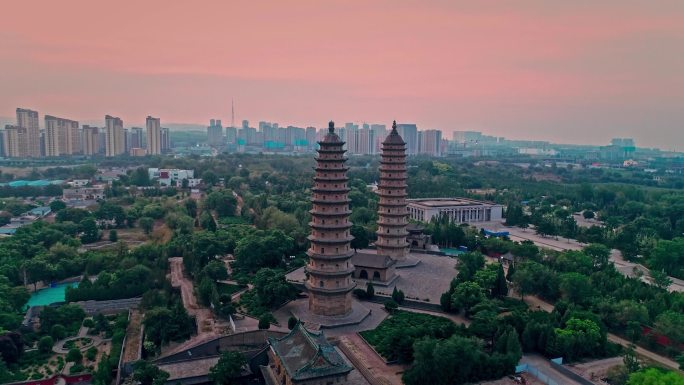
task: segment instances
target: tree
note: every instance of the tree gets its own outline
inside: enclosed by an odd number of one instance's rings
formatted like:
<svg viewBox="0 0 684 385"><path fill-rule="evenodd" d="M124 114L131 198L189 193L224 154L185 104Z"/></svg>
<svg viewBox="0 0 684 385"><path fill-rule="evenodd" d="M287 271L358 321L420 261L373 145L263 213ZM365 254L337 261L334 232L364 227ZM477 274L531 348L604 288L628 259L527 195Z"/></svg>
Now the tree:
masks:
<svg viewBox="0 0 684 385"><path fill-rule="evenodd" d="M583 214L584 219L592 219L596 216L595 215L594 211L588 210L584 210L582 214Z"/></svg>
<svg viewBox="0 0 684 385"><path fill-rule="evenodd" d="M218 216L222 218L223 217L235 216L236 209L237 205L237 199L233 195L231 191L227 190L223 190L211 192L206 198L204 204L206 209L215 210Z"/></svg>
<svg viewBox="0 0 684 385"><path fill-rule="evenodd" d="M100 238L100 233L97 227L95 220L91 218L87 218L79 223L80 231L82 232L81 239L82 243L92 243L98 241Z"/></svg>
<svg viewBox="0 0 684 385"><path fill-rule="evenodd" d="M366 298L371 299L375 296L375 293L373 284L371 282L367 282L366 291Z"/></svg>
<svg viewBox="0 0 684 385"><path fill-rule="evenodd" d="M464 282L459 284L456 287L452 296L452 301L451 305L452 309L464 309L467 318L470 314L470 309L481 301L485 299L483 288L474 282Z"/></svg>
<svg viewBox="0 0 684 385"><path fill-rule="evenodd" d="M269 329L271 324L270 325L270 320L273 316L269 314L271 313L268 313L263 315L259 318L258 325L258 329Z"/></svg>
<svg viewBox="0 0 684 385"><path fill-rule="evenodd" d="M288 319L288 328L289 330L293 330L297 323L299 322L297 318L293 316L290 316Z"/></svg>
<svg viewBox="0 0 684 385"><path fill-rule="evenodd" d="M43 353L47 353L51 351L54 344L54 341L52 337L48 336L44 336L39 340L38 345L38 349Z"/></svg>
<svg viewBox="0 0 684 385"><path fill-rule="evenodd" d="M238 384L237 378L240 376L243 366L248 364L240 352L232 351L222 353L216 365L210 368L209 379L213 381L218 385L234 385Z"/></svg>
<svg viewBox="0 0 684 385"><path fill-rule="evenodd" d="M6 363L11 364L17 362L21 356L23 352L24 346L21 335L15 332L4 332L6 333L0 336L0 358Z"/></svg>
<svg viewBox="0 0 684 385"><path fill-rule="evenodd" d="M656 332L669 338L673 343L678 344L684 343L684 314L670 310L660 314L656 319L655 326Z"/></svg>
<svg viewBox="0 0 684 385"><path fill-rule="evenodd" d="M395 287L393 290L391 297L396 303L400 305L403 303L405 296L405 294L400 290Z"/></svg>
<svg viewBox="0 0 684 385"><path fill-rule="evenodd" d="M83 357L82 356L81 351L77 348L73 348L68 351L66 358L66 361L69 362L79 363L81 362Z"/></svg>
<svg viewBox="0 0 684 385"><path fill-rule="evenodd" d="M169 377L169 373L160 369L156 366L148 362L144 361L138 361L133 364L133 371L132 378L140 383L140 385L164 385Z"/></svg>
<svg viewBox="0 0 684 385"><path fill-rule="evenodd" d="M684 237L675 238L671 241L667 240L659 240L651 253L649 260L652 270L663 270L669 275L684 278Z"/></svg>
<svg viewBox="0 0 684 385"><path fill-rule="evenodd" d="M210 170L206 170L202 175L202 180L206 185L210 186L214 186L219 180L218 176L212 171Z"/></svg>
<svg viewBox="0 0 684 385"><path fill-rule="evenodd" d="M670 278L664 270L660 270L652 269L650 272L650 276L653 284L657 287L661 289L666 290L672 284L672 280Z"/></svg>
<svg viewBox="0 0 684 385"><path fill-rule="evenodd" d="M188 216L195 218L197 215L197 202L195 199L189 198L185 200L184 205Z"/></svg>
<svg viewBox="0 0 684 385"><path fill-rule="evenodd" d="M293 299L296 295L296 289L289 283L285 279L284 274L275 270L265 268L258 271L254 278L254 289L262 306L273 307L281 304L288 300Z"/></svg>
<svg viewBox="0 0 684 385"><path fill-rule="evenodd" d="M130 176L129 180L132 185L139 186L150 186L151 184L148 171L142 167L139 167L132 172Z"/></svg>
<svg viewBox="0 0 684 385"><path fill-rule="evenodd" d="M668 373L655 368L650 368L638 372L632 373L629 378L627 385L684 385L684 378L675 372L669 371Z"/></svg>
<svg viewBox="0 0 684 385"><path fill-rule="evenodd" d="M154 225L154 219L150 217L141 217L138 221L138 223L140 227L144 231L146 235L148 235L152 232Z"/></svg>
<svg viewBox="0 0 684 385"><path fill-rule="evenodd" d="M89 361L94 361L97 356L97 352L98 352L97 348L93 346L94 347L90 347L86 352L86 357L88 360Z"/></svg>
<svg viewBox="0 0 684 385"><path fill-rule="evenodd" d="M592 243L584 248L583 251L584 253L592 258L594 262L594 267L598 269L602 269L608 266L611 252L609 248L604 245L600 244Z"/></svg>
<svg viewBox="0 0 684 385"><path fill-rule="evenodd" d="M394 300L390 299L384 302L384 308L391 314L395 312L398 308L399 306Z"/></svg>
<svg viewBox="0 0 684 385"><path fill-rule="evenodd" d="M109 233L109 241L112 242L117 242L118 240L118 235L117 231L112 229Z"/></svg>
<svg viewBox="0 0 684 385"><path fill-rule="evenodd" d="M354 238L351 242L351 246L354 250L367 248L370 242L368 232L365 227L358 225L352 225L350 232Z"/></svg>
<svg viewBox="0 0 684 385"><path fill-rule="evenodd" d="M630 344L625 351L623 358L623 362L628 372L631 373L635 372L639 370L641 366L635 353L634 346Z"/></svg>
<svg viewBox="0 0 684 385"><path fill-rule="evenodd" d="M217 226L215 221L212 215L207 211L203 211L201 215L200 216L199 222L201 227L205 230L211 231L214 232L217 230Z"/></svg>
<svg viewBox="0 0 684 385"><path fill-rule="evenodd" d="M216 260L212 260L203 268L202 273L208 277L215 281L222 280L228 280L228 274L227 269L225 265L222 261Z"/></svg>
<svg viewBox="0 0 684 385"><path fill-rule="evenodd" d="M499 264L497 270L496 280L493 288L492 289L492 296L500 298L508 296L508 288L506 280L504 273L503 265Z"/></svg>
<svg viewBox="0 0 684 385"><path fill-rule="evenodd" d="M589 277L588 277L579 273L565 273L560 276L560 287L563 298L571 302L580 304L588 302L593 297L593 289Z"/></svg>
<svg viewBox="0 0 684 385"><path fill-rule="evenodd" d="M51 202L49 206L50 206L51 211L55 213L59 211L67 208L67 204L60 200L55 200Z"/></svg>

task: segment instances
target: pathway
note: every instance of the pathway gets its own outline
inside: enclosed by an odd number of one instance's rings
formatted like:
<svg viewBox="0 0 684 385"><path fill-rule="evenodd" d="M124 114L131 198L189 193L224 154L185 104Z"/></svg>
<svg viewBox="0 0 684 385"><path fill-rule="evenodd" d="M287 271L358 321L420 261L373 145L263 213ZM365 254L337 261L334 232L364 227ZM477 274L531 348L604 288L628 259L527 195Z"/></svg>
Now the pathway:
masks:
<svg viewBox="0 0 684 385"><path fill-rule="evenodd" d="M531 365L538 369L545 375L549 377L557 383L565 385L583 385L578 382L561 373L551 366L550 361L544 357L540 355L536 354L524 354L519 364L526 364Z"/></svg>
<svg viewBox="0 0 684 385"><path fill-rule="evenodd" d="M200 306L194 293L194 287L193 282L184 275L184 270L183 259L180 257L169 258L171 271L169 277L172 286L180 289L183 303L186 310L190 315L195 317L197 328L197 334L181 344L168 348L171 350L164 352L164 355L171 354L210 340L221 335L227 334L230 327L227 322L217 320L209 309Z"/></svg>
<svg viewBox="0 0 684 385"><path fill-rule="evenodd" d="M382 358L377 355L370 347L358 334L353 333L339 337L340 344L343 344L346 348L345 350L349 352L365 364L365 367L380 383L390 385L402 385L401 373L405 369L398 365L387 365Z"/></svg>
<svg viewBox="0 0 684 385"><path fill-rule="evenodd" d="M131 309L130 318L126 333L126 339L123 354L122 362L133 362L139 360L141 357L141 352L142 340L141 342L142 315L138 309Z"/></svg>
<svg viewBox="0 0 684 385"><path fill-rule="evenodd" d="M52 352L60 354L67 354L70 349L65 348L64 345L68 342L73 340L77 340L81 338L88 338L92 340L92 343L79 349L79 350L84 351L91 347L97 346L102 343L102 338L96 335L90 336L87 335L89 328L81 326L76 336L69 337L58 341L53 345Z"/></svg>
<svg viewBox="0 0 684 385"><path fill-rule="evenodd" d="M447 313L440 312L413 308L400 306L399 309L410 312L417 313L427 314L431 315L450 319L453 322L457 324L463 324L468 326L472 321L459 314Z"/></svg>

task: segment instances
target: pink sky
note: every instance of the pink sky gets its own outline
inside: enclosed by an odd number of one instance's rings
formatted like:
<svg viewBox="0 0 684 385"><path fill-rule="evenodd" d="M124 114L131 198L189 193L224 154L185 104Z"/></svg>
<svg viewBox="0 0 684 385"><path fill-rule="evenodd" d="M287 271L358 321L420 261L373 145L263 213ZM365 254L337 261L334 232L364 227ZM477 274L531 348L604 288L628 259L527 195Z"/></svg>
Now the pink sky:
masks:
<svg viewBox="0 0 684 385"><path fill-rule="evenodd" d="M366 122L416 122L421 129L476 130L499 136L577 143L605 143L615 136L635 137L639 145L684 150L684 1L581 0L569 1L399 1L168 1L18 0L3 2L3 21L0 25L0 116L11 117L19 106L54 115L83 120L102 119L106 113L122 117L126 125L141 124L149 113L167 122L205 124L211 117L230 121L230 100L235 99L236 119L277 121L283 124L324 126L328 120Z"/></svg>

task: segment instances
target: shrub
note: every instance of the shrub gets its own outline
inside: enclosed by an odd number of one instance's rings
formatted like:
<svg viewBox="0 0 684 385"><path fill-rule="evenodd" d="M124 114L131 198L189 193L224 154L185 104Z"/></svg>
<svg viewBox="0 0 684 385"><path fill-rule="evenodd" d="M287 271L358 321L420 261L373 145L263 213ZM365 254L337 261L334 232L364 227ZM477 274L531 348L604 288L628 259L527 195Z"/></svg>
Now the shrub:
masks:
<svg viewBox="0 0 684 385"><path fill-rule="evenodd" d="M83 320L83 325L84 327L93 328L95 325L94 320L90 318Z"/></svg>
<svg viewBox="0 0 684 385"><path fill-rule="evenodd" d="M71 348L67 354L66 359L68 362L72 362L79 363L82 361L82 355L79 349L75 348Z"/></svg>
<svg viewBox="0 0 684 385"><path fill-rule="evenodd" d="M43 353L47 353L51 351L54 344L54 341L52 337L48 336L45 336L40 339L38 343L38 347L39 351Z"/></svg>
<svg viewBox="0 0 684 385"><path fill-rule="evenodd" d="M385 309L390 313L392 313L398 309L399 305L393 300L387 300L384 304Z"/></svg>
<svg viewBox="0 0 684 385"><path fill-rule="evenodd" d="M354 289L353 291L353 295L362 300L367 298L367 291L362 289Z"/></svg>
<svg viewBox="0 0 684 385"><path fill-rule="evenodd" d="M91 347L87 350L86 354L86 358L90 361L94 361L97 355L97 350L95 347Z"/></svg>
<svg viewBox="0 0 684 385"><path fill-rule="evenodd" d="M53 338L58 340L63 338L66 337L66 329L63 325L59 324L54 324L56 325L53 325L50 331L50 334Z"/></svg>
<svg viewBox="0 0 684 385"><path fill-rule="evenodd" d="M270 327L270 318L272 318L272 317L269 312L269 314L265 314L260 317L259 319L258 328L261 329L269 329Z"/></svg>
<svg viewBox="0 0 684 385"><path fill-rule="evenodd" d="M293 330L296 325L298 321L298 320L296 317L292 316L288 318L288 329Z"/></svg>

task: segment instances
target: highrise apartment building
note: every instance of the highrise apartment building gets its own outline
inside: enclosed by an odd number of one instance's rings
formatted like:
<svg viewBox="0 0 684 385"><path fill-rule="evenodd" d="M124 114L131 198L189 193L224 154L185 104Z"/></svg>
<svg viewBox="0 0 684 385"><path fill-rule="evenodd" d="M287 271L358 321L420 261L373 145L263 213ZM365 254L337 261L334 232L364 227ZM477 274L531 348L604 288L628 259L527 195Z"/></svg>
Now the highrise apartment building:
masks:
<svg viewBox="0 0 684 385"><path fill-rule="evenodd" d="M39 117L38 112L28 109L16 108L17 126L26 129L25 136L25 141L22 141L22 145L26 147L22 152L28 157L41 157L40 144L40 136Z"/></svg>
<svg viewBox="0 0 684 385"><path fill-rule="evenodd" d="M145 146L145 142L144 137L143 128L139 127L132 127L130 130L130 136L129 140L130 148L144 148Z"/></svg>
<svg viewBox="0 0 684 385"><path fill-rule="evenodd" d="M12 125L5 125L3 145L5 156L14 158L15 157L27 157L27 143L26 145L27 138L27 132L26 128Z"/></svg>
<svg viewBox="0 0 684 385"><path fill-rule="evenodd" d="M218 146L223 145L223 130L222 125L220 119L211 119L210 124L207 128L207 134L208 144L212 146Z"/></svg>
<svg viewBox="0 0 684 385"><path fill-rule="evenodd" d="M426 130L419 132L419 148L418 153L424 155L436 156L440 156L441 152L442 132L439 130Z"/></svg>
<svg viewBox="0 0 684 385"><path fill-rule="evenodd" d="M237 139L237 130L236 128L231 126L232 127L226 127L225 133L226 135L226 143L231 144L235 144Z"/></svg>
<svg viewBox="0 0 684 385"><path fill-rule="evenodd" d="M84 155L91 156L100 153L99 136L99 128L87 125L83 125L82 130L82 151Z"/></svg>
<svg viewBox="0 0 684 385"><path fill-rule="evenodd" d="M165 153L169 152L171 148L170 135L170 130L171 129L162 127L161 130L161 143L160 145L161 153Z"/></svg>
<svg viewBox="0 0 684 385"><path fill-rule="evenodd" d="M147 138L147 155L157 155L161 154L161 135L160 118L156 118L148 116L146 120Z"/></svg>
<svg viewBox="0 0 684 385"><path fill-rule="evenodd" d="M81 134L78 122L49 115L45 115L45 156L53 157L65 155L71 155L81 153Z"/></svg>
<svg viewBox="0 0 684 385"><path fill-rule="evenodd" d="M107 115L105 117L105 156L110 157L120 155L126 152L125 133L123 126L123 122L120 118Z"/></svg>
<svg viewBox="0 0 684 385"><path fill-rule="evenodd" d="M400 136L402 137L406 144L406 151L407 155L416 155L418 151L418 132L416 124L397 124L396 129Z"/></svg>

